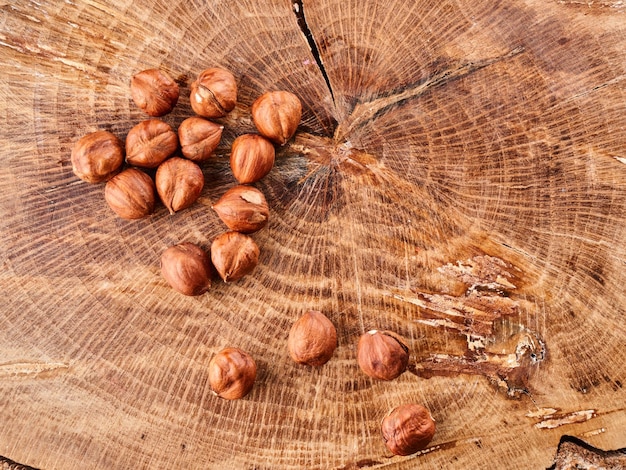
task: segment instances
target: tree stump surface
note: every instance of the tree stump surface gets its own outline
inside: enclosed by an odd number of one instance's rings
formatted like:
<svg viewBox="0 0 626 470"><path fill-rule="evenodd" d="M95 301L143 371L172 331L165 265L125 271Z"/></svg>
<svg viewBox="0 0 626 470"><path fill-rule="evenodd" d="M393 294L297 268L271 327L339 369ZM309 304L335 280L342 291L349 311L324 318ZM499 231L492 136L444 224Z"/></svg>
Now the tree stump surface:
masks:
<svg viewBox="0 0 626 470"><path fill-rule="evenodd" d="M26 0L0 3L0 114L2 118L0 184L0 288L0 452L3 468L71 469L122 468L248 469L471 468L543 469L554 465L561 436L568 434L606 452L618 466L626 440L626 321L626 5L621 1L334 1ZM207 181L199 202L172 216L162 204L147 220L127 221L117 218L103 200L103 185L84 184L71 173L70 149L78 137L100 128L122 137L146 116L130 100L129 83L133 73L158 66L181 84L180 103L164 120L175 126L193 114L189 105L189 85L205 67L225 67L238 78L238 107L223 120L225 131L215 158L202 166ZM206 248L225 228L210 207L235 182L227 163L234 137L253 130L249 106L262 92L280 89L292 91L303 100L303 120L296 136L279 151L274 170L257 185L271 203L270 225L253 236L261 248L260 264L252 275L232 284L218 283L202 297L183 297L168 287L159 272L160 253L170 245L188 240ZM392 457L380 435L380 421L391 408L412 401L428 407L437 423L436 435L427 450L408 457ZM293 364L285 348L289 327L307 309L322 310L338 328L339 346L329 364L315 369ZM373 381L360 371L355 361L358 336L371 329L392 330L405 338L411 353L409 370L392 382ZM210 393L206 376L209 359L224 346L242 347L256 359L260 375L251 393L240 401L224 401Z"/></svg>

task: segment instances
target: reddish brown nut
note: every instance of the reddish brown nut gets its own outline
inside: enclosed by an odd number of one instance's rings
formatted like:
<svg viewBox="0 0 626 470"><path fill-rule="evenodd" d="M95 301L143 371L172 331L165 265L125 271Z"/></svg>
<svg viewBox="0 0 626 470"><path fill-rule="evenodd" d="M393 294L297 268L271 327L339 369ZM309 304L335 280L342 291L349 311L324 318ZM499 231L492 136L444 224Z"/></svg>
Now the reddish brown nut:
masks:
<svg viewBox="0 0 626 470"><path fill-rule="evenodd" d="M404 372L407 368L409 357L409 352L408 348L400 338L392 332L386 331L371 330L361 336L357 348L357 361L362 371L369 376L381 380L393 380Z"/></svg>
<svg viewBox="0 0 626 470"><path fill-rule="evenodd" d="M229 347L222 350L211 359L208 372L209 384L212 391L220 397L229 400L240 399L250 392L256 379L257 367L253 358L246 352L238 348Z"/></svg>
<svg viewBox="0 0 626 470"><path fill-rule="evenodd" d="M237 86L235 78L229 71L219 68L210 68L203 71L191 85L190 103L192 108L195 113L201 116L211 118L216 118L223 117L235 107L237 96Z"/></svg>
<svg viewBox="0 0 626 470"><path fill-rule="evenodd" d="M405 404L394 409L383 419L381 427L383 438L387 447L393 454L403 456L410 455L426 448L431 441L435 433L435 423L429 411L423 406L416 404Z"/></svg>
<svg viewBox="0 0 626 470"><path fill-rule="evenodd" d="M96 183L106 181L119 171L124 160L124 148L120 139L110 132L106 131L97 131L86 135L79 139L74 145L71 152L71 157L72 169L76 176L85 181L91 183Z"/></svg>
<svg viewBox="0 0 626 470"><path fill-rule="evenodd" d="M285 91L274 91L263 94L252 104L251 111L253 120L260 134L264 136L279 145L284 145L295 133L301 119L302 111L302 106L298 97L292 93Z"/></svg>
<svg viewBox="0 0 626 470"><path fill-rule="evenodd" d="M209 290L211 286L212 269L209 255L197 245L187 242L167 248L162 254L161 259L161 272L163 277L173 289L187 296L195 296L200 295Z"/></svg>
<svg viewBox="0 0 626 470"><path fill-rule="evenodd" d="M201 193L204 185L204 176L202 171L198 165L189 160L178 157L172 157L159 165L155 177L156 189L162 202L168 209L171 215L190 206L197 200Z"/></svg>
<svg viewBox="0 0 626 470"><path fill-rule="evenodd" d="M267 224L269 217L269 207L265 197L262 192L253 187L244 185L238 185L228 190L212 207L229 229L244 233L250 233L258 231Z"/></svg>
<svg viewBox="0 0 626 470"><path fill-rule="evenodd" d="M150 119L141 122L132 128L129 132L126 139L126 161L132 165L147 168L155 168L174 153L178 146L178 139L177 135L167 123L157 119Z"/></svg>
<svg viewBox="0 0 626 470"><path fill-rule="evenodd" d="M318 311L311 310L307 312L293 324L290 330L288 340L288 349L291 357L297 363L312 366L320 366L329 361L337 346L337 335L336 330L332 322L322 313Z"/></svg>
<svg viewBox="0 0 626 470"><path fill-rule="evenodd" d="M107 182L105 188L105 200L113 211L119 216L125 219L136 219L144 217L152 213L154 209L155 199L155 191L154 184L150 176L139 170L134 168L129 168L116 175Z"/></svg>
<svg viewBox="0 0 626 470"><path fill-rule="evenodd" d="M231 150L230 164L234 177L242 184L253 183L259 180L268 174L274 165L275 155L275 149L271 142L259 135L253 134L245 134L236 138L233 142Z"/></svg>
<svg viewBox="0 0 626 470"><path fill-rule="evenodd" d="M222 279L226 282L235 281L252 272L258 263L260 251L256 243L248 236L238 232L231 231L222 234L215 238L211 247L211 259L215 268Z"/></svg>
<svg viewBox="0 0 626 470"><path fill-rule="evenodd" d="M211 157L213 153L219 144L224 126L220 125L199 117L194 116L186 119L181 123L178 129L178 133L182 154L189 159L198 162L204 161Z"/></svg>
<svg viewBox="0 0 626 470"><path fill-rule="evenodd" d="M171 112L178 100L179 96L179 86L164 72L158 69L149 69L138 73L131 78L131 96L136 105L147 114L154 117L162 116Z"/></svg>

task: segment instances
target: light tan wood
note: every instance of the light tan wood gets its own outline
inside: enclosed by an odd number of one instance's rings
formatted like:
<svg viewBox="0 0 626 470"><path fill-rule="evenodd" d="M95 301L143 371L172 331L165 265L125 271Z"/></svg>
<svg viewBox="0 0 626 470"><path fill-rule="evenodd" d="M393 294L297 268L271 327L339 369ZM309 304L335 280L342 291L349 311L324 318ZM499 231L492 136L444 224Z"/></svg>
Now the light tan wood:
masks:
<svg viewBox="0 0 626 470"><path fill-rule="evenodd" d="M626 323L626 6L620 1L308 1L299 6L321 58L317 63L290 1L45 0L0 3L0 156L0 290L0 456L40 469L207 468L231 469L481 468L538 469L552 466L561 436L568 433L604 450L626 447L625 366ZM217 65L233 71L240 88L238 107L227 117L217 159L202 165L207 179L201 199L191 208L171 217L161 204L152 218L123 222L104 205L102 185L88 185L71 174L71 144L88 131L107 129L122 137L144 116L130 100L129 77L140 70L159 66L180 82L182 99L166 121L176 126L191 114L188 87L200 70ZM258 185L271 204L271 223L255 236L262 258L254 274L234 284L219 284L200 298L183 297L169 288L159 274L160 253L175 242L190 241L206 247L225 228L210 207L235 182L228 168L229 145L236 136L253 129L248 107L260 93L277 89L291 90L303 100L303 122L295 138L279 152L274 170ZM392 457L378 431L381 419L393 406L414 401L430 408L438 428L429 450L411 457ZM309 307L323 311L336 324L340 345L330 362L317 370L293 364L285 347L289 327ZM358 335L374 327L402 334L411 350L410 370L392 382L371 381L355 365ZM239 346L253 355L259 367L258 382L247 398L229 403L210 394L206 368L212 355L224 346Z"/></svg>

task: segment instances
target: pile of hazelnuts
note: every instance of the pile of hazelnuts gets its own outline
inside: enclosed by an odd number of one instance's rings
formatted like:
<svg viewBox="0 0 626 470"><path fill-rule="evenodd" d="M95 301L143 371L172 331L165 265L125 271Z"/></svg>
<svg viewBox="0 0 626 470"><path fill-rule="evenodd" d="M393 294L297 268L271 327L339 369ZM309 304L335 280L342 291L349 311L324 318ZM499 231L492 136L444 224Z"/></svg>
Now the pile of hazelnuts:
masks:
<svg viewBox="0 0 626 470"><path fill-rule="evenodd" d="M123 219L138 219L149 215L154 211L157 195L171 214L190 207L199 197L204 186L204 176L199 164L210 159L219 144L224 126L210 120L224 117L235 108L237 100L237 83L232 73L221 68L210 68L203 71L191 85L190 104L196 115L185 119L175 133L170 125L158 118L171 112L179 99L179 86L166 73L158 69L147 69L132 77L130 88L132 99L150 118L139 123L129 131L124 143L111 132L100 130L84 136L75 143L71 155L73 171L79 178L92 183L105 182L104 198L112 210ZM252 104L251 113L259 134L241 134L232 143L230 162L233 175L239 184L229 189L212 207L228 229L212 241L210 255L197 245L187 242L167 248L161 258L161 272L166 281L176 290L186 295L201 295L211 287L214 269L225 282L235 281L250 273L258 263L260 249L250 235L267 225L269 214L268 202L262 192L250 185L265 177L274 166L275 145L284 145L294 134L300 121L302 108L299 98L288 91L272 91L262 95ZM155 169L154 179L146 172Z"/></svg>
<svg viewBox="0 0 626 470"><path fill-rule="evenodd" d="M204 186L204 176L199 164L210 159L219 144L224 126L210 120L225 117L236 106L237 88L235 77L228 71L220 68L208 68L191 84L190 103L195 115L184 120L175 133L171 126L158 118L171 112L178 102L179 88L176 82L160 69L145 70L132 77L130 90L133 102L152 118L140 122L128 132L125 143L110 132L101 130L86 135L75 143L71 154L72 170L82 180L92 183L106 182L104 196L108 205L120 218L131 219L146 217L154 211L157 195L171 214L190 207L199 197ZM266 176L274 166L275 146L282 146L295 134L301 118L302 108L299 98L287 91L264 92L251 106L251 116L259 134L238 135L231 147L230 164L233 175L239 184L229 189L212 207L228 229L212 241L209 254L198 245L186 242L166 248L161 257L161 274L171 287L182 294L192 296L201 295L210 289L214 272L218 273L224 282L233 282L252 272L258 263L260 249L250 235L266 226L269 216L269 206L263 193L251 185ZM298 364L319 368L330 360L338 344L336 328L322 312L310 310L294 323L290 330L287 345L291 358ZM396 455L410 455L427 447L435 432L435 423L427 409L417 404L406 404L393 409L382 421L382 432L387 448ZM373 330L362 335L357 345L357 362L363 372L374 379L389 381L401 375L408 366L409 350L401 338L392 332ZM257 367L253 358L240 348L228 347L217 353L210 361L208 371L209 386L217 396L230 400L242 398L250 392L256 379ZM155 169L154 178L147 172Z"/></svg>

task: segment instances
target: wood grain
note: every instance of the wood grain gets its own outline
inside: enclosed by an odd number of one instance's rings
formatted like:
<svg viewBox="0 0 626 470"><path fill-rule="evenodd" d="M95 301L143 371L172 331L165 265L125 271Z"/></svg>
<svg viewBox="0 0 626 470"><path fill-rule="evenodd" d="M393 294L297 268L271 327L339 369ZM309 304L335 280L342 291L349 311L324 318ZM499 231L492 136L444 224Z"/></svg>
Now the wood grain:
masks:
<svg viewBox="0 0 626 470"><path fill-rule="evenodd" d="M546 468L553 465L562 434L570 434L602 450L625 448L626 236L626 8L622 2L518 1L434 2L303 0L289 1L28 0L0 3L0 235L0 284L4 298L0 308L0 455L24 465L44 469L96 468L343 469L372 468ZM200 71L213 65L228 68L238 78L239 105L227 118L217 158L202 165L207 182L198 203L172 216L161 204L149 219L121 221L104 205L102 185L88 185L71 174L70 148L86 132L106 128L122 138L144 116L130 100L129 77L141 70L158 66L174 77L182 89L178 107L164 120L175 126L190 115L189 85ZM225 228L210 207L235 181L228 166L229 146L237 135L254 130L248 108L259 94L276 88L295 92L303 102L303 122L295 138L279 151L273 171L257 185L271 204L270 224L254 236L261 249L260 266L238 283L220 284L197 299L177 295L160 276L158 262L164 248L184 240L207 247ZM393 406L415 401L431 409L438 430L428 450L409 457L393 457L384 447L379 428L381 419ZM410 370L392 383L376 382L361 373L355 361L357 337L371 328L391 329L404 337L411 350ZM317 370L292 363L285 345L290 325L307 309L322 310L336 325L340 344L331 361ZM260 369L255 387L245 399L229 403L210 394L206 369L211 356L225 346L242 347L254 357Z"/></svg>

